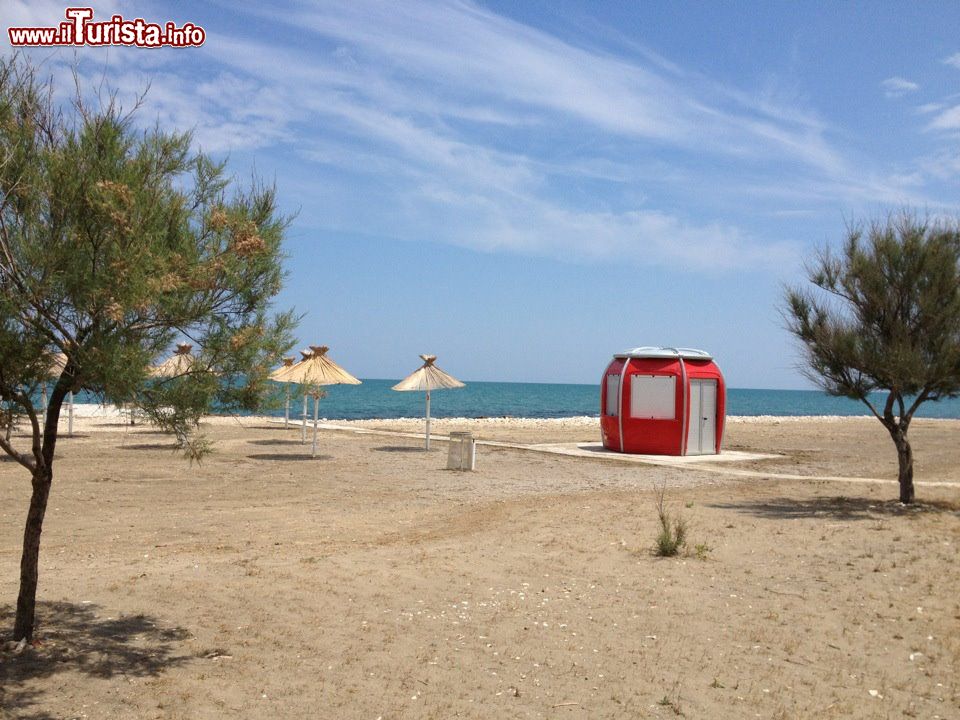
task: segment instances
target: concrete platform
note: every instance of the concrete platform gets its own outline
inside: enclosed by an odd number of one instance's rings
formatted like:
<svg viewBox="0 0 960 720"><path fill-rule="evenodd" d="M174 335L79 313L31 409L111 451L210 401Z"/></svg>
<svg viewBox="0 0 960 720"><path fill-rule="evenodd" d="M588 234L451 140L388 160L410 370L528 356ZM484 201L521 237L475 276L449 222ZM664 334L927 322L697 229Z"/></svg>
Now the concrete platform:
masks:
<svg viewBox="0 0 960 720"><path fill-rule="evenodd" d="M505 441L485 440L478 439L476 443L480 446L500 447L576 457L596 459L604 458L628 462L669 466L688 466L701 467L714 465L718 463L730 463L769 459L774 459L783 456L776 454L765 454L726 450L719 455L673 456L620 453L605 449L600 442L580 443L556 443L524 444ZM317 428L323 430L332 430L362 435L375 435L422 439L424 433L364 428L340 425L327 422L319 422ZM446 442L450 438L441 434L431 434L431 440ZM299 427L302 421L290 421L290 427ZM269 422L283 424L284 421L270 418ZM312 428L312 421L307 426L309 432Z"/></svg>
<svg viewBox="0 0 960 720"><path fill-rule="evenodd" d="M606 450L601 443L561 443L527 444L488 440L477 440L477 446L501 447L519 450L598 460L605 460L658 466L687 468L704 472L744 478L753 478L769 480L824 481L828 482L897 484L896 480L888 479L838 476L814 476L772 472L736 467L734 463L781 458L782 454L766 454L727 450L718 455L685 456L639 455L627 454ZM358 428L321 421L317 428L366 435L375 435L401 437L423 440L423 433ZM942 487L960 489L960 483L947 481L914 481L917 487ZM444 442L449 440L448 436L431 434L431 439ZM283 425L284 419L271 419L267 422ZM290 427L300 426L301 420L290 421ZM308 429L313 426L309 422Z"/></svg>
<svg viewBox="0 0 960 720"><path fill-rule="evenodd" d="M670 466L699 466L726 463L742 462L781 458L779 454L750 453L725 449L721 454L705 455L674 456L622 453L608 450L600 443L549 443L523 446L527 449L572 456L593 458L606 457L623 461Z"/></svg>

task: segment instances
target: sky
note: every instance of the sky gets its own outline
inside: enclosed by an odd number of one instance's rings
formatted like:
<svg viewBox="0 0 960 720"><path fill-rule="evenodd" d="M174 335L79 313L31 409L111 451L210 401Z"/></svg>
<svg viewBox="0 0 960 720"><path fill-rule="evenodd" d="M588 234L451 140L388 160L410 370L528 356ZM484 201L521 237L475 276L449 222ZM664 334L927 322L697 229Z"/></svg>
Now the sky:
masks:
<svg viewBox="0 0 960 720"><path fill-rule="evenodd" d="M960 4L953 2L575 2L571 0L238 3L234 2L111 2L92 2L95 20L112 16L201 25L207 38L200 48L85 47L74 50L32 49L28 54L61 81L75 64L83 81L112 88L127 105L148 88L137 122L192 132L197 149L226 160L239 183L255 175L276 185L283 211L294 216L286 239L288 279L276 305L302 312L298 345L328 344L331 357L360 378L400 378L417 367L419 353L434 353L443 369L465 380L596 383L613 353L640 345L697 347L713 353L732 388L806 388L799 349L784 329L779 309L784 286L804 283L803 260L841 240L848 225L904 209L956 218L960 202ZM65 18L63 2L3 0L3 26L53 26Z"/></svg>

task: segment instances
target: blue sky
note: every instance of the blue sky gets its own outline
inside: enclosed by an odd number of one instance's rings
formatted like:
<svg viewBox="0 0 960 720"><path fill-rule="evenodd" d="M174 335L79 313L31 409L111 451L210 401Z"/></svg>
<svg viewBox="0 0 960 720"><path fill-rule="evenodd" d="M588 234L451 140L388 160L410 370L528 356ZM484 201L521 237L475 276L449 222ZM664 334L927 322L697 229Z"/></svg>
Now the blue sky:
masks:
<svg viewBox="0 0 960 720"><path fill-rule="evenodd" d="M401 377L417 366L419 352L436 353L443 368L467 380L595 382L614 351L638 345L681 345L711 350L734 387L804 388L796 347L781 327L777 307L783 284L800 282L803 257L841 238L846 222L906 207L955 217L960 203L960 3L643 3L528 0L524 2L352 2L249 3L93 3L96 19L116 13L158 22L193 22L206 28L206 44L198 49L84 48L76 54L84 78L107 81L126 101L150 84L140 120L193 131L198 148L228 159L239 180L255 173L277 184L284 209L298 214L289 231L290 276L278 303L306 313L299 330L301 344L328 344L333 358L360 377ZM63 17L63 3L4 1L4 25L53 25ZM65 75L75 53L40 49L31 53L56 75Z"/></svg>

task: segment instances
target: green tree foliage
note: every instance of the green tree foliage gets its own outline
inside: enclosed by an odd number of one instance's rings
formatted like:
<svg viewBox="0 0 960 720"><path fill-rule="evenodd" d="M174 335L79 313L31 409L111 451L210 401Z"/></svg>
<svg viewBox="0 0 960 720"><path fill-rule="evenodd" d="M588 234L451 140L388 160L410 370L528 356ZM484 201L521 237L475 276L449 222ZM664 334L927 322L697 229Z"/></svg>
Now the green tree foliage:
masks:
<svg viewBox="0 0 960 720"><path fill-rule="evenodd" d="M0 61L0 398L0 448L31 472L32 496L26 524L14 637L29 638L33 630L40 534L51 484L60 410L68 392L85 389L109 403L133 405L163 428L173 432L189 457L199 458L209 447L195 431L201 415L215 406L227 410L256 409L266 394L268 368L291 346L292 314L271 314L270 301L279 292L283 276L281 243L287 221L278 216L273 189L254 183L248 191L233 188L221 165L191 151L189 135L153 130L139 133L113 101L85 105L79 91L70 106L61 108L54 100L54 82L39 80L33 67L16 57ZM149 367L168 353L175 339L192 341L198 359L185 374L172 378L149 378ZM45 421L35 391L45 381L53 384ZM67 358L62 372L49 369L56 352ZM10 432L16 426L26 431L20 435Z"/></svg>
<svg viewBox="0 0 960 720"><path fill-rule="evenodd" d="M787 288L785 314L789 331L801 341L805 351L809 377L830 394L862 400L888 431L898 451L900 500L905 503L914 502L913 453L907 437L910 422L922 403L960 395L960 230L957 225L923 220L907 212L864 227L850 228L840 253L824 251L808 269L808 278L817 290ZM886 402L874 404L869 394L886 391Z"/></svg>

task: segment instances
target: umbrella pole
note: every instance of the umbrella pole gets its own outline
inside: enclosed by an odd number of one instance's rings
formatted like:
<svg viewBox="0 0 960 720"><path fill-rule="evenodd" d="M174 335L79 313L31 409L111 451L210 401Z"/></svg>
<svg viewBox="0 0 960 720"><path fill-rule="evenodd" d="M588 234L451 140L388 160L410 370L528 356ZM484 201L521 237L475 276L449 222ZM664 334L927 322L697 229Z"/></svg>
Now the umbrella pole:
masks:
<svg viewBox="0 0 960 720"><path fill-rule="evenodd" d="M285 412L285 429L287 429L289 424L290 398L290 383L286 383L286 389Z"/></svg>
<svg viewBox="0 0 960 720"><path fill-rule="evenodd" d="M74 406L74 396L73 391L69 391L69 396L68 426L68 436L73 437Z"/></svg>
<svg viewBox="0 0 960 720"><path fill-rule="evenodd" d="M308 396L305 392L303 400L302 422L301 433L301 444L305 444L306 432L307 421L308 417Z"/></svg>
<svg viewBox="0 0 960 720"><path fill-rule="evenodd" d="M313 430L312 453L312 457L315 458L317 449L317 431L318 415L319 395L315 395L313 405L314 410L313 415Z"/></svg>
<svg viewBox="0 0 960 720"><path fill-rule="evenodd" d="M426 392L426 426L425 449L428 450L430 449L430 393L429 388Z"/></svg>

